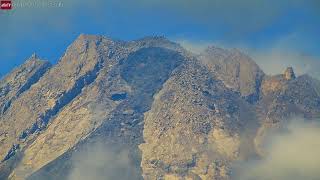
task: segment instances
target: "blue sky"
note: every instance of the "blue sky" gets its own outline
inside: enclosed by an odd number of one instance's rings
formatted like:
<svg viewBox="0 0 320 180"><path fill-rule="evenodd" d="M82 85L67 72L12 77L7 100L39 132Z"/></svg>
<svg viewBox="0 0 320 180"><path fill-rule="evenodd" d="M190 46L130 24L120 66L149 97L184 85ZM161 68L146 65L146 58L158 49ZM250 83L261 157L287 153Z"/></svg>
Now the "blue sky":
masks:
<svg viewBox="0 0 320 180"><path fill-rule="evenodd" d="M163 35L174 41L186 41L190 45L199 46L199 44L215 44L227 47L237 47L241 49L249 49L248 52L258 59L271 62L280 61L283 57L308 62L319 61L320 53L320 3L316 0L218 0L95 0L88 1L79 0L12 0L16 5L13 10L9 11L0 10L0 31L1 35L0 46L0 74L3 75L24 61L35 51L42 58L56 63L69 45L73 42L80 33L104 35L116 39L129 40L141 38L150 35ZM25 2L24 7L17 7L20 2Z"/></svg>

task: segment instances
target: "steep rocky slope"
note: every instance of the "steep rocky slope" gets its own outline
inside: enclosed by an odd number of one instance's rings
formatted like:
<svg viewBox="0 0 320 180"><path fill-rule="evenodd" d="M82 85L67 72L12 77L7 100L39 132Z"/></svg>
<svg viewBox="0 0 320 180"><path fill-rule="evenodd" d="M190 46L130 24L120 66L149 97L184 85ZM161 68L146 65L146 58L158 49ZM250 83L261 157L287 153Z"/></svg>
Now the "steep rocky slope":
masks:
<svg viewBox="0 0 320 180"><path fill-rule="evenodd" d="M0 158L6 160L10 152L20 148L23 149L40 131L46 127L52 117L56 115L66 104L73 100L73 98L79 94L84 86L92 82L96 75L101 63L101 59L97 54L96 49L92 48L88 51L87 46L96 46L93 41L89 43L80 38L71 46L58 64L51 69L32 87L13 102L5 114L1 116L0 126L2 131L8 135L1 142Z"/></svg>
<svg viewBox="0 0 320 180"><path fill-rule="evenodd" d="M245 138L248 127L255 127L254 115L250 110L250 105L246 102L236 93L225 87L223 83L210 73L210 71L196 62L188 62L181 67L165 84L163 88L156 96L151 110L145 114L144 144L140 145L143 157L142 162L143 174L145 179L178 179L182 178L191 179L223 179L228 177L229 162L241 156L246 156L247 152L243 147L250 149L251 144Z"/></svg>
<svg viewBox="0 0 320 180"><path fill-rule="evenodd" d="M102 125L98 128L84 140L79 143L76 147L63 155L64 159L71 159L72 154L81 149L85 149L89 146L93 146L97 143L102 144L106 147L110 147L116 149L124 149L129 150L130 160L133 160L129 171L133 171L129 175L125 174L121 179L141 179L140 164L134 161L139 158L138 145L143 141L142 137L143 123L143 113L150 109L151 104L153 100L153 95L160 89L162 85L169 77L172 71L186 59L177 52L152 45L152 47L145 47L130 54L126 59L122 59L111 74L109 74L110 83L115 84L115 78L125 82L125 86L130 88L127 90L118 90L114 101L119 102L116 108L111 111L106 117ZM42 177L49 172L72 170L67 161L61 161L57 161L49 164L41 174ZM31 179L38 179L34 175ZM59 179L64 179L67 177L59 177ZM112 99L112 93L108 97ZM63 168L56 168L58 166Z"/></svg>
<svg viewBox="0 0 320 180"><path fill-rule="evenodd" d="M3 115L8 108L9 108L12 102L13 101L24 92L28 90L33 84L37 82L44 73L49 69L51 65L49 62L40 60L34 53L29 59L28 58L24 64L14 70L0 81L0 114Z"/></svg>
<svg viewBox="0 0 320 180"><path fill-rule="evenodd" d="M231 167L235 160L250 158L264 154L261 144L270 130L293 116L302 116L311 120L320 116L320 82L306 75L296 77L292 68L288 68L282 75L266 76L251 58L237 50L228 50L210 47L199 56L195 56L185 50L180 46L162 37L147 37L139 40L126 42L113 40L102 36L80 35L73 44L69 46L60 61L49 70L49 64L33 57L1 81L0 150L0 179L64 179L68 180L79 179L79 171L83 171L82 176L91 174L88 168L78 167L83 163L82 156L87 156L92 161L105 161L93 171L105 178L117 179L230 179ZM107 156L120 157L111 159ZM94 147L101 147L98 151Z"/></svg>
<svg viewBox="0 0 320 180"><path fill-rule="evenodd" d="M179 46L160 37L151 37L128 43L115 41L100 37L82 35L69 47L65 55L56 66L35 85L41 89L41 93L37 88L29 90L29 94L19 99L21 101L29 95L36 94L41 97L34 97L34 102L25 101L25 103L37 103L40 110L44 109L49 115L29 118L36 120L31 128L23 131L17 141L12 140L20 147L14 151L23 151L23 156L19 159L15 169L10 176L11 180L24 178L64 153L80 141L84 139L105 121L109 122L108 129L112 128L115 137L120 133L123 137L123 141L131 142L135 139L139 140L142 129L141 125L123 132L124 126L135 126L144 118L141 118L152 102L152 96L169 76L170 72L185 59L178 53L179 49L183 51ZM49 96L58 97L58 102L56 106L55 100L41 96L46 86L51 93L62 93L61 95ZM19 118L19 111L9 117L3 116L2 119ZM25 116L17 120L24 128L23 121ZM10 138L6 138L4 143L10 144ZM138 134L136 138L132 138L131 134ZM72 79L76 79L76 84L72 84ZM39 113L29 112L33 116ZM62 88L72 88L66 91ZM51 103L51 108L45 106ZM81 76L82 71L87 73Z"/></svg>
<svg viewBox="0 0 320 180"><path fill-rule="evenodd" d="M33 85L48 71L51 66L49 62L41 60L34 54L22 65L15 69L9 74L2 79L0 83L0 117L2 117L10 107L13 102L18 98ZM6 164L12 164L12 162L8 163L0 163L0 179L4 179L7 173L9 173L12 166ZM20 147L13 144L11 150L7 153L5 157L2 157L1 162L3 162L15 155L15 151ZM0 131L0 144L5 141L6 138L8 138L8 132L4 131L4 127L1 126ZM6 147L1 145L1 149ZM13 161L15 160L10 160Z"/></svg>
<svg viewBox="0 0 320 180"><path fill-rule="evenodd" d="M248 56L235 49L228 50L215 47L212 46L206 49L199 57L200 61L207 65L209 69L218 79L222 80L227 87L232 89L232 90L240 92L242 97L243 97L249 102L256 102L259 98L259 91L262 80L264 76L264 73L252 59Z"/></svg>

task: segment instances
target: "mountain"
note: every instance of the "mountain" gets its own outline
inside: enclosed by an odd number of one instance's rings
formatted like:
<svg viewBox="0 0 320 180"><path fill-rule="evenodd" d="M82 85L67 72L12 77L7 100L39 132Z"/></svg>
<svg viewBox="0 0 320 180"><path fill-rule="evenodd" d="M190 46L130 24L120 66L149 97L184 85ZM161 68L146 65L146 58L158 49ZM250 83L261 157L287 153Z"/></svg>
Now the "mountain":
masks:
<svg viewBox="0 0 320 180"><path fill-rule="evenodd" d="M199 57L200 61L203 62L216 77L224 82L225 86L233 90L241 93L241 96L245 98L249 102L256 102L259 98L259 89L261 85L261 82L265 74L252 59L248 56L242 53L236 49L227 50L215 47L212 46L206 49Z"/></svg>
<svg viewBox="0 0 320 180"><path fill-rule="evenodd" d="M10 107L11 103L12 102L20 95L25 91L26 91L42 77L45 72L49 69L51 65L49 62L40 60L36 55L37 54L33 54L24 64L14 70L9 74L1 80L0 89L0 98L1 96L0 103L1 101L0 108L0 113L2 116L9 107Z"/></svg>
<svg viewBox="0 0 320 180"><path fill-rule="evenodd" d="M292 117L302 116L310 120L320 117L320 82L308 75L296 76L292 68L288 68L283 74L272 76L266 75L249 56L235 49L227 50L211 46L199 55L192 54L176 43L170 41L163 37L149 37L129 42L114 40L101 36L82 34L70 45L57 64L51 66L48 62L40 60L34 55L0 81L0 105L1 109L0 120L0 179L20 180L53 179L177 179L231 179L232 164L237 160L263 156L264 152L262 143L268 132Z"/></svg>

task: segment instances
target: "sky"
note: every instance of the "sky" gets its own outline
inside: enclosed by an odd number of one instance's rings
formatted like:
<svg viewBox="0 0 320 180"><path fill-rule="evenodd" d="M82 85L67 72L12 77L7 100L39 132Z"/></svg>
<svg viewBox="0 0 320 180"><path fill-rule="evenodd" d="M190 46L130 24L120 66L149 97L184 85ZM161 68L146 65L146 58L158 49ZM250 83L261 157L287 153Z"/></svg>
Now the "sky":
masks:
<svg viewBox="0 0 320 180"><path fill-rule="evenodd" d="M13 10L0 10L0 76L6 74L13 68L21 64L35 52L40 57L53 63L57 62L67 48L81 33L102 35L116 39L125 40L132 40L152 35L161 35L187 46L194 50L202 49L206 46L211 44L228 48L239 48L254 58L268 73L273 74L281 70L284 66L295 64L301 73L318 73L316 68L320 60L320 1L315 0L189 0L71 0L13 0ZM281 66L275 66L278 62Z"/></svg>

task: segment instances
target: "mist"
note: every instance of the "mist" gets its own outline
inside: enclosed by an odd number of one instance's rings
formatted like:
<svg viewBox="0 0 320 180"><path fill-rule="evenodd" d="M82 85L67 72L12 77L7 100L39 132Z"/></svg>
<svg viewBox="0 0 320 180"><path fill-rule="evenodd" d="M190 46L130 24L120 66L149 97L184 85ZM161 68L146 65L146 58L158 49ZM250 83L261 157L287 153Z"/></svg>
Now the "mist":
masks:
<svg viewBox="0 0 320 180"><path fill-rule="evenodd" d="M129 150L127 149L111 147L101 143L96 143L90 146L89 146L83 150L77 152L73 155L72 160L73 168L67 179L70 180L110 180L119 179L123 180L136 179L132 175L132 170L129 157Z"/></svg>
<svg viewBox="0 0 320 180"><path fill-rule="evenodd" d="M297 47L293 47L289 44L296 44L299 38L290 36L284 36L278 41L270 45L270 47L256 48L243 44L230 44L225 42L219 41L207 41L183 39L174 39L176 41L189 51L197 55L202 53L207 47L211 46L215 46L227 49L231 49L235 48L248 55L252 58L267 75L274 75L283 73L287 67L293 67L294 71L298 75L308 74L314 78L320 80L320 72L317 67L320 67L320 57L307 52L307 50Z"/></svg>
<svg viewBox="0 0 320 180"><path fill-rule="evenodd" d="M320 67L320 60L318 57L310 56L310 55L299 52L288 51L279 49L271 49L264 52L256 52L252 53L252 57L261 68L269 75L273 75L281 73L287 68L285 67L293 67L294 70L297 75L308 74L317 79L320 80L320 72L317 67Z"/></svg>
<svg viewBox="0 0 320 180"><path fill-rule="evenodd" d="M268 137L264 145L265 145L266 155L259 160L252 160L237 162L232 171L233 172L232 179L243 180L253 180L257 179L262 180L271 180L275 179L288 180L298 180L305 179L312 180L319 179L320 175L319 167L320 167L320 124L319 122L309 122L301 119L291 121L286 127L279 129L274 133Z"/></svg>

